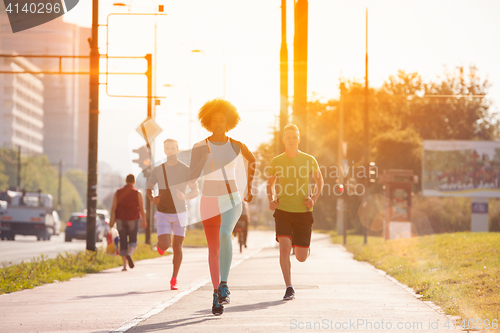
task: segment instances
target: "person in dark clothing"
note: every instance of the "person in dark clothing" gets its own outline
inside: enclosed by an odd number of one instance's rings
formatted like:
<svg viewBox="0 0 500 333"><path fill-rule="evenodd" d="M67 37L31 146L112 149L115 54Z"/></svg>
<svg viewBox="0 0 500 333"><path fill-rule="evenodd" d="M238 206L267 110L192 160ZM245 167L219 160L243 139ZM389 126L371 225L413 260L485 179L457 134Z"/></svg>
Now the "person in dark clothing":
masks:
<svg viewBox="0 0 500 333"><path fill-rule="evenodd" d="M242 204L242 213L234 229L233 230L233 235L237 237L237 229L240 227L243 233L243 243L245 248L247 248L247 239L249 222L250 218L250 214L249 210L248 203L244 201Z"/></svg>
<svg viewBox="0 0 500 333"><path fill-rule="evenodd" d="M116 222L120 240L120 252L123 262L123 271L127 271L127 261L130 268L134 268L134 264L132 258L133 253L137 245L137 239L139 220L142 219L141 227L146 228L146 218L143 203L143 198L141 192L134 187L135 181L134 175L130 174L126 176L126 185L116 191L113 200L110 219L110 227L112 228Z"/></svg>

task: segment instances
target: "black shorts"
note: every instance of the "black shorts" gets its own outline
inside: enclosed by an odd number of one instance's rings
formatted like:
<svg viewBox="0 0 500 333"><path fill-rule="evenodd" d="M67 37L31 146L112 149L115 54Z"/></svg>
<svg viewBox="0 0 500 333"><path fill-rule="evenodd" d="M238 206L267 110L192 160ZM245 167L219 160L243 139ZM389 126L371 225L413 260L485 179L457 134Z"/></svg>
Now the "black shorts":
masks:
<svg viewBox="0 0 500 333"><path fill-rule="evenodd" d="M312 212L288 212L276 209L273 215L275 219L276 239L278 242L278 238L283 236L288 237L292 240L292 246L303 247L308 248L310 245L313 221L313 217Z"/></svg>

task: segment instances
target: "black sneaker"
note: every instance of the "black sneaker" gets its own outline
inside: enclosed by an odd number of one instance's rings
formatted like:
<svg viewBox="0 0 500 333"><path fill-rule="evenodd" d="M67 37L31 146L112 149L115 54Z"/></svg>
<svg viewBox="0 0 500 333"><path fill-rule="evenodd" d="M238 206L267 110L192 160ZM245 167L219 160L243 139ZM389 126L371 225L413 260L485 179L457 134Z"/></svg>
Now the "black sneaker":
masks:
<svg viewBox="0 0 500 333"><path fill-rule="evenodd" d="M230 292L227 285L228 284L220 284L218 288L218 298L219 304L229 304L230 302L230 296L229 298Z"/></svg>
<svg viewBox="0 0 500 333"><path fill-rule="evenodd" d="M213 298L212 313L216 316L222 315L224 310L224 309L223 305L219 304L218 293L213 292Z"/></svg>
<svg viewBox="0 0 500 333"><path fill-rule="evenodd" d="M286 290L286 292L283 298L283 300L293 300L295 297L295 293L293 287L288 287Z"/></svg>
<svg viewBox="0 0 500 333"><path fill-rule="evenodd" d="M134 268L134 262L133 262L131 257L130 255L126 255L126 258L128 262L130 268Z"/></svg>

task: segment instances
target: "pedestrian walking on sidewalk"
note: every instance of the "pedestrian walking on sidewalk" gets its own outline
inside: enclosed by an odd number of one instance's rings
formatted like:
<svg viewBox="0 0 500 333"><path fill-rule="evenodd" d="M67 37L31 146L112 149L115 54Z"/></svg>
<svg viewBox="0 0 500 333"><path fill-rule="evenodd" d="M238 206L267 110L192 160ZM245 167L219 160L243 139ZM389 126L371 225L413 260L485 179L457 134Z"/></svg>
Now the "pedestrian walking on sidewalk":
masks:
<svg viewBox="0 0 500 333"><path fill-rule="evenodd" d="M186 201L197 197L199 192L197 182L190 183L190 192L186 194L189 172L189 167L185 164L178 160L177 155L179 153L178 142L173 139L168 139L164 141L164 151L167 157L167 161L159 166L155 167L152 172L148 181L146 193L149 198L157 207L157 211L154 216L157 222L157 231L158 239L156 247L159 254L163 255L168 248L172 245L173 251L173 270L170 285L171 290L178 290L177 276L181 265L183 256L182 251L182 245L185 235L188 222L188 214ZM158 183L158 196L154 197L154 187Z"/></svg>
<svg viewBox="0 0 500 333"><path fill-rule="evenodd" d="M232 258L232 249L231 234L242 212L242 202L235 179L236 159L240 154L248 161L247 185L245 201L249 203L252 199L251 187L255 171L255 157L243 143L230 138L225 134L230 130L236 127L240 119L239 115L235 107L227 101L222 99L214 99L204 104L197 115L202 126L212 133L209 137L193 146L190 165L190 182L194 182L203 174L203 186L200 207L200 211L208 246L209 256L208 260L212 282L214 288L212 310L213 315L221 315L224 309L223 304L228 304L230 300L229 296L228 279Z"/></svg>
<svg viewBox="0 0 500 333"><path fill-rule="evenodd" d="M285 152L273 158L270 164L268 175L267 192L270 209L275 211L273 215L275 219L276 239L279 243L280 259L280 264L286 287L285 295L282 300L291 300L296 297L291 278L291 265L290 254L293 247L296 259L300 262L305 262L310 252L310 245L313 221L312 210L323 188L324 181L316 159L298 149L300 141L300 133L298 127L293 124L288 124L283 131L283 141L285 148ZM315 182L311 195L309 180L311 174Z"/></svg>
<svg viewBox="0 0 500 333"><path fill-rule="evenodd" d="M120 253L123 263L123 271L127 271L127 261L130 268L134 268L134 264L132 256L137 246L137 237L140 218L142 221L141 227L146 228L146 218L143 205L143 198L141 192L134 187L135 181L134 175L130 174L126 178L126 185L115 192L112 206L110 220L110 228L112 228L116 222L120 240Z"/></svg>
<svg viewBox="0 0 500 333"><path fill-rule="evenodd" d="M250 217L249 206L247 202L243 200L242 205L242 213L233 231L233 236L238 236L238 230L236 229L241 229L242 234L243 238L243 245L246 249L247 247L247 243L248 229Z"/></svg>

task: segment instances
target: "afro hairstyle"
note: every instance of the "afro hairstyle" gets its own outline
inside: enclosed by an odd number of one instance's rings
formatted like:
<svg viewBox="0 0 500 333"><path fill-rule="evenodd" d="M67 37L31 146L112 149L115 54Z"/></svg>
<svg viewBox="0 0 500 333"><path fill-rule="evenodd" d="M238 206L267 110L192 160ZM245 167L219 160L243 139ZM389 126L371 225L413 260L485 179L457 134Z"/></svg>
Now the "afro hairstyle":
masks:
<svg viewBox="0 0 500 333"><path fill-rule="evenodd" d="M211 132L211 119L214 113L221 113L226 116L227 123L227 127L226 132L236 127L240 120L240 117L237 111L236 107L229 102L225 100L220 98L216 98L205 103L200 109L198 113L198 118L202 126L207 130Z"/></svg>

